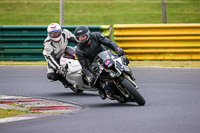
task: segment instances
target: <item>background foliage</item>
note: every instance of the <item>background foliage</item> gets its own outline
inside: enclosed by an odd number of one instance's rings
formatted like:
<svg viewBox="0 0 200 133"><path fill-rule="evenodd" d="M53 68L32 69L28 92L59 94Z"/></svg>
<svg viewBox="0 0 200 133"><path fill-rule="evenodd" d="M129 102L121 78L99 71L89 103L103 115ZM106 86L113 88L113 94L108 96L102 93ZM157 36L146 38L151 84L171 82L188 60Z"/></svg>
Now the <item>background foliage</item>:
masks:
<svg viewBox="0 0 200 133"><path fill-rule="evenodd" d="M116 24L141 24L162 23L161 0L100 0L65 0L65 25L83 25L81 24L89 25L98 25L107 24L111 25ZM52 22L59 22L59 0L0 0L0 25L47 25ZM167 0L167 15L168 23L200 23L200 0Z"/></svg>

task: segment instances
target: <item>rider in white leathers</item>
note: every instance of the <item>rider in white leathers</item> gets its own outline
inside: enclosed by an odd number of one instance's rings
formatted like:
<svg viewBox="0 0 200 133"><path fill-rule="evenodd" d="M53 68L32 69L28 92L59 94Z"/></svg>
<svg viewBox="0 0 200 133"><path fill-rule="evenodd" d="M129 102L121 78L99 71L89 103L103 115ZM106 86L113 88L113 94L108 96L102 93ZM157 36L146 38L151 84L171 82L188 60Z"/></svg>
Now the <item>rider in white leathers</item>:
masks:
<svg viewBox="0 0 200 133"><path fill-rule="evenodd" d="M64 68L61 67L59 61L60 58L63 54L66 48L67 48L68 42L71 42L76 44L77 42L74 36L71 32L66 29L62 29L60 25L56 23L53 23L49 24L47 29L48 35L44 42L44 49L43 54L45 58L48 63L47 70L47 78L52 81L54 81L58 80L62 82L65 88L69 87L70 84L67 81L63 76L64 72Z"/></svg>

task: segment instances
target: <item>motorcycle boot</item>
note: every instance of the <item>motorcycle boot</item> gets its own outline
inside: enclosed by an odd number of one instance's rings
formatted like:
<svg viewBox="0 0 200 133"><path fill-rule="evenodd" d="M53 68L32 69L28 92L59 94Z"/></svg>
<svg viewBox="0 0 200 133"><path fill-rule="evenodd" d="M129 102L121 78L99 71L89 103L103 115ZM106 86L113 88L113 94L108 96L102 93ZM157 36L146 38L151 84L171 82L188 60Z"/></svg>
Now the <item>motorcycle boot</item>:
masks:
<svg viewBox="0 0 200 133"><path fill-rule="evenodd" d="M100 87L99 89L98 87L98 93L101 98L103 99L101 100L105 100L106 98L106 94L104 90Z"/></svg>
<svg viewBox="0 0 200 133"><path fill-rule="evenodd" d="M114 93L112 85L107 85L109 84L105 85L104 89L108 98L112 100L114 99L113 95L114 97Z"/></svg>

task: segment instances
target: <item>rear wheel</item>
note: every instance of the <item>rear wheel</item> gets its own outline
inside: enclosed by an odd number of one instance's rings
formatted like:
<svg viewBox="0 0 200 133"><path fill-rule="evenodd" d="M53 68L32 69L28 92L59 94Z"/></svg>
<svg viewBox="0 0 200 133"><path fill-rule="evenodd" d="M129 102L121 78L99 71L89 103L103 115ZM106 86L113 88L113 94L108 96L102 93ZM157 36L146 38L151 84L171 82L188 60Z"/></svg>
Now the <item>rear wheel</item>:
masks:
<svg viewBox="0 0 200 133"><path fill-rule="evenodd" d="M85 90L81 90L76 88L71 85L71 86L68 87L74 92L77 93L81 93Z"/></svg>
<svg viewBox="0 0 200 133"><path fill-rule="evenodd" d="M121 84L127 91L135 101L138 105L142 106L145 105L145 100L142 96L137 90L136 88L126 76L122 81Z"/></svg>

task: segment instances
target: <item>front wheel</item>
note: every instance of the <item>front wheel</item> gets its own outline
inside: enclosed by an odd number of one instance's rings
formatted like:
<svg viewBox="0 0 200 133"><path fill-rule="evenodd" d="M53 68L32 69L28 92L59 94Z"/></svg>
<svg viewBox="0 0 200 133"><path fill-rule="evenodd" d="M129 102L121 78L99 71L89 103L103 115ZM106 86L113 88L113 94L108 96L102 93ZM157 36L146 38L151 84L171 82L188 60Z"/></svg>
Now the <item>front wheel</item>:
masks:
<svg viewBox="0 0 200 133"><path fill-rule="evenodd" d="M129 79L125 77L122 81L121 84L127 91L132 98L133 96L133 98L137 104L141 106L145 105L145 100L142 96L137 90L135 86L130 82L132 81L129 81Z"/></svg>

